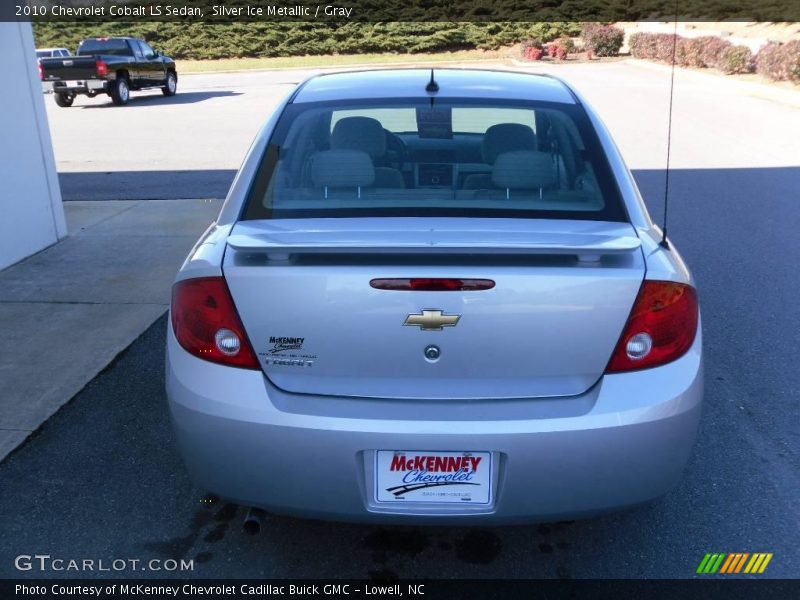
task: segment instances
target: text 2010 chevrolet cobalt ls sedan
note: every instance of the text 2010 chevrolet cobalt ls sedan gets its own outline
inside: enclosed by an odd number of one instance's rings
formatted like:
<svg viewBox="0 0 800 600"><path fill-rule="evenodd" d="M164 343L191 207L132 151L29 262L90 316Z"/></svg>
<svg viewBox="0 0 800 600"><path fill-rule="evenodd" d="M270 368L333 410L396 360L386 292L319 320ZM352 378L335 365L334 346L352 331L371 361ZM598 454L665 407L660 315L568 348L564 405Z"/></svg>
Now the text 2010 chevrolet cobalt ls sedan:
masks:
<svg viewBox="0 0 800 600"><path fill-rule="evenodd" d="M661 233L648 216L635 185L605 127L583 99L557 78L516 73L467 70L385 70L320 75L296 87L257 136L215 224L203 235L179 271L174 287L168 341L167 391L177 439L189 471L200 486L240 504L307 517L401 523L491 523L537 521L591 514L641 503L663 495L678 481L695 439L702 399L701 337L696 293L690 274L674 248L659 245Z"/></svg>

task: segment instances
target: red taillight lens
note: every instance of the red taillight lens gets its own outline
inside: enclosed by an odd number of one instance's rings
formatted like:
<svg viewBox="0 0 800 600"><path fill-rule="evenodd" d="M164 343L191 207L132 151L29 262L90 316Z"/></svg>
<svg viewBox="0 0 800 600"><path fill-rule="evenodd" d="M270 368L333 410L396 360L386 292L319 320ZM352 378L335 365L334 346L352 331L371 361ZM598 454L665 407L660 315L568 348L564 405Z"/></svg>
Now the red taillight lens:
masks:
<svg viewBox="0 0 800 600"><path fill-rule="evenodd" d="M44 78L43 73L43 68L41 62L38 62L38 68L40 79L41 80L45 79Z"/></svg>
<svg viewBox="0 0 800 600"><path fill-rule="evenodd" d="M217 363L249 369L259 369L259 363L245 332L224 278L220 277L211 277L185 280L175 284L173 288L171 312L173 330L178 341L183 348L195 356Z"/></svg>
<svg viewBox="0 0 800 600"><path fill-rule="evenodd" d="M370 280L371 288L396 291L475 291L491 289L495 286L495 282L487 279L465 279L443 278L383 278Z"/></svg>
<svg viewBox="0 0 800 600"><path fill-rule="evenodd" d="M104 76L108 75L109 71L108 65L105 61L98 59L96 62L96 72L98 76Z"/></svg>
<svg viewBox="0 0 800 600"><path fill-rule="evenodd" d="M694 341L696 335L698 322L698 303L695 289L688 285L678 283L658 281L644 281L624 331L617 345L607 368L608 374L649 368L662 365L678 359L686 353Z"/></svg>

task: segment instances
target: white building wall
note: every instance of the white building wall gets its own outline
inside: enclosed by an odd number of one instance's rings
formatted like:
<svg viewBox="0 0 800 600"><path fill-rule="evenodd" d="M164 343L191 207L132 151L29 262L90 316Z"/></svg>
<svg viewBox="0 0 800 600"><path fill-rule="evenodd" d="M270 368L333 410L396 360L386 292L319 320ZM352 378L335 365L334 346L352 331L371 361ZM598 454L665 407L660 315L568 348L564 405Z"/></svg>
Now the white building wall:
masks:
<svg viewBox="0 0 800 600"><path fill-rule="evenodd" d="M0 270L54 243L66 235L66 226L52 145L38 71L31 23L0 22L0 81L4 82L0 100Z"/></svg>

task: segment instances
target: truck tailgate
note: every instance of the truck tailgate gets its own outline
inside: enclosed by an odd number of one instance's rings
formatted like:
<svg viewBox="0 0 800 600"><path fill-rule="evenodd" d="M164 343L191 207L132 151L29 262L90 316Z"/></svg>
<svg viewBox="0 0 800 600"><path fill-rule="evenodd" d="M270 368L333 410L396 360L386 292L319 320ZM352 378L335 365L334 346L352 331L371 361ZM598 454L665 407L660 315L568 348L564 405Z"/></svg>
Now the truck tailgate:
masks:
<svg viewBox="0 0 800 600"><path fill-rule="evenodd" d="M71 57L48 58L41 59L42 75L42 81L63 81L95 79L98 78L96 67L96 58L93 56L77 56Z"/></svg>

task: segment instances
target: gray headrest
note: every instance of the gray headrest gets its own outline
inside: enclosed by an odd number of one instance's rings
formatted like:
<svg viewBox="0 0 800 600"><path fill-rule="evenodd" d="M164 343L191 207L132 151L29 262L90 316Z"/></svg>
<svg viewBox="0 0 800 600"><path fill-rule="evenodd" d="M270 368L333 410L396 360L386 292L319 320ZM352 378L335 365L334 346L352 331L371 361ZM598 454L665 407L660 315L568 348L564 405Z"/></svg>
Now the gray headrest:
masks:
<svg viewBox="0 0 800 600"><path fill-rule="evenodd" d="M364 117L346 117L336 122L330 138L330 148L337 149L359 150L367 153L373 158L382 157L386 152L386 135L380 122L375 119Z"/></svg>
<svg viewBox="0 0 800 600"><path fill-rule="evenodd" d="M311 179L315 186L336 188L349 187L363 187L372 185L375 178L375 170L371 159L366 152L353 150L329 150L316 153L313 157L311 167Z"/></svg>
<svg viewBox="0 0 800 600"><path fill-rule="evenodd" d="M514 151L501 154L497 157L492 170L492 181L498 188L515 189L539 189L552 187L556 182L556 171L552 156L548 153L536 151Z"/></svg>
<svg viewBox="0 0 800 600"><path fill-rule="evenodd" d="M497 156L503 153L519 150L537 150L537 142L535 133L529 126L512 123L501 123L489 127L484 134L481 151L484 162L488 164L494 164Z"/></svg>

